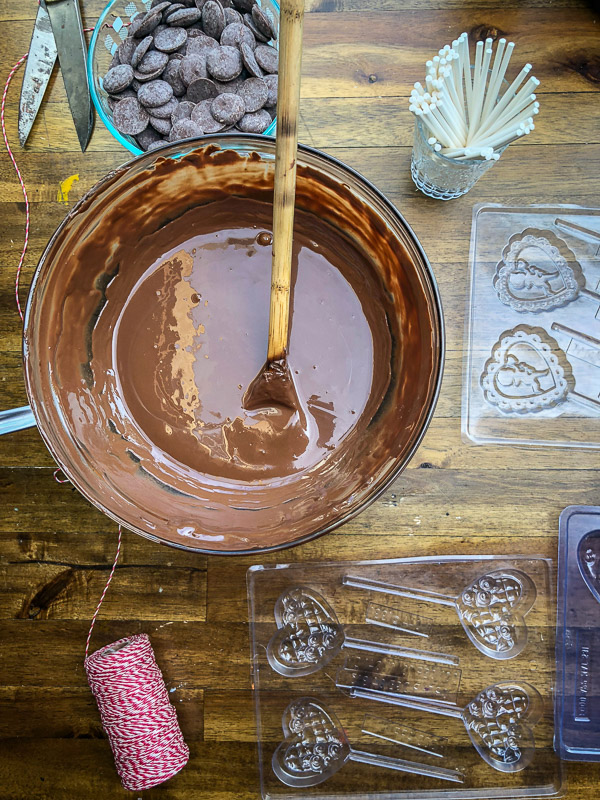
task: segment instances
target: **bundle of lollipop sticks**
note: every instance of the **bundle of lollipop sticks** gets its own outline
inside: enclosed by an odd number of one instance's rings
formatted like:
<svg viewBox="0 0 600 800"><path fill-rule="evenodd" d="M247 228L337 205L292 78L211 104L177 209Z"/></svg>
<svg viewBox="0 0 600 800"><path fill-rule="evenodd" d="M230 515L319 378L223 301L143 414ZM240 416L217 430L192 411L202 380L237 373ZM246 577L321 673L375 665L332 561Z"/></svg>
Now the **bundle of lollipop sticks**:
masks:
<svg viewBox="0 0 600 800"><path fill-rule="evenodd" d="M421 120L430 134L428 142L439 153L458 160L479 158L497 160L500 156L497 150L534 130L533 118L540 110L534 92L540 81L532 76L525 81L533 66L526 64L509 86L503 91L503 83L515 44L499 38L494 56L492 38L476 42L475 61L471 66L468 33L462 33L451 45L444 46L433 59L426 63L427 73L424 86L415 82L410 98L410 110Z"/></svg>

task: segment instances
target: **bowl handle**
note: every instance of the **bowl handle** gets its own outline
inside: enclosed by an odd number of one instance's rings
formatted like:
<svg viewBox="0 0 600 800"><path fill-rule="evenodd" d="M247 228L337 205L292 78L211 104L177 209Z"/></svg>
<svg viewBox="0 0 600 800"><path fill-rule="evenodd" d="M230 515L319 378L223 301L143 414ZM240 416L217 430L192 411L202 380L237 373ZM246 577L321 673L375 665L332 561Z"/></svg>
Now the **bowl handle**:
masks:
<svg viewBox="0 0 600 800"><path fill-rule="evenodd" d="M36 421L34 415L29 406L24 406L15 409L0 411L0 435L1 435L36 426Z"/></svg>

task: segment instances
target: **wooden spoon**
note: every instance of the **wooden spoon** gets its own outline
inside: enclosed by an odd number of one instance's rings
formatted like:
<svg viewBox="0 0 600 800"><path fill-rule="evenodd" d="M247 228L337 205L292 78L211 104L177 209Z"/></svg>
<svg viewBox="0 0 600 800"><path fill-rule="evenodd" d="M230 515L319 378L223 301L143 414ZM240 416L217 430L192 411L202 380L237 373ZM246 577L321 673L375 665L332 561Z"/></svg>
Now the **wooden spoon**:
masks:
<svg viewBox="0 0 600 800"><path fill-rule="evenodd" d="M289 316L296 175L297 131L300 85L304 0L282 0L280 19L279 92L277 110L276 154L274 187L272 266L267 360L246 391L243 402L245 409L254 409L277 405L296 408L298 403L292 377L287 364L287 352L289 333Z"/></svg>

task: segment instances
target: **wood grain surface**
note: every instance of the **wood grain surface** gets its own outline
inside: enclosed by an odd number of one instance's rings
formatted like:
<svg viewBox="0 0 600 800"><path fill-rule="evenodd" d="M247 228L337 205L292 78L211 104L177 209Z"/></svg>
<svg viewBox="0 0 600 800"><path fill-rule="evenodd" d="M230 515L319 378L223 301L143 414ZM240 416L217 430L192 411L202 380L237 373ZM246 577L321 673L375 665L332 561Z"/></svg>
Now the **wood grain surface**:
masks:
<svg viewBox="0 0 600 800"><path fill-rule="evenodd" d="M432 425L411 464L384 496L356 519L334 533L288 552L256 558L203 557L170 550L125 532L122 557L94 634L93 647L139 631L149 633L191 750L190 764L173 781L143 794L145 798L244 800L259 796L253 737L245 572L254 563L455 554L536 554L555 558L559 512L570 503L599 504L598 453L510 447L475 447L461 441L460 414L463 322L472 206L481 200L523 204L560 202L598 205L600 185L600 17L593 2L567 0L307 0L299 140L334 154L373 181L400 209L424 245L439 282L447 326L447 361L441 396ZM35 429L1 438L0 444L0 800L90 800L139 796L121 789L81 663L89 621L110 569L116 546L116 527L69 486L52 480L53 463ZM503 35L515 41L518 63L532 62L540 87L541 110L533 135L509 148L500 161L466 197L442 205L417 193L409 175L412 127L406 99L412 83L423 78L425 60L464 29L479 37ZM60 75L55 73L25 151L19 150L16 129L21 70L15 78L6 103L7 132L27 184L32 207L30 245L23 272L22 301L45 242L76 200L108 171L129 157L98 121L87 153L80 153ZM25 403L20 352L20 327L13 299L14 274L23 240L24 201L7 153L0 153L0 406L7 408ZM28 46L37 5L34 0L0 0L0 84ZM600 771L596 764L568 764L569 800L596 800ZM92 26L104 7L102 0L83 0L84 23ZM77 174L66 199L59 194L62 181Z"/></svg>

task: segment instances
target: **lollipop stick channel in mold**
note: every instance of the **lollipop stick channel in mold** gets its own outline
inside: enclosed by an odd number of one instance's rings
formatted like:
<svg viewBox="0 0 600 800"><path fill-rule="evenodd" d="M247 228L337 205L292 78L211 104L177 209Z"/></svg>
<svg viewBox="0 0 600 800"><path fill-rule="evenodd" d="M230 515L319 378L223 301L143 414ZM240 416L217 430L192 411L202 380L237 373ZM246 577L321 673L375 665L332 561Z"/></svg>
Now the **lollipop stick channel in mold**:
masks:
<svg viewBox="0 0 600 800"><path fill-rule="evenodd" d="M571 221L560 218L556 218L554 224L560 229L566 230L567 232L576 237L586 240L591 239L595 242L600 242L600 232L579 225ZM597 256L600 252L600 244L595 252Z"/></svg>
<svg viewBox="0 0 600 800"><path fill-rule="evenodd" d="M444 758L444 750L448 743L448 739L429 732L414 728L402 723L392 722L387 719L371 714L366 714L362 726L362 732L367 735L379 739L395 743L407 748L438 758Z"/></svg>
<svg viewBox="0 0 600 800"><path fill-rule="evenodd" d="M345 575L342 580L343 585L454 608L463 627L472 643L483 653L495 659L509 659L518 655L527 643L527 630L524 618L534 603L536 596L535 584L525 573L514 569L493 571L477 578L465 587L458 596L447 595L429 590L406 587L367 578Z"/></svg>
<svg viewBox="0 0 600 800"><path fill-rule="evenodd" d="M393 705L393 699L398 696L417 697L431 701L455 703L457 698L462 674L461 670L453 666L429 663L422 661L396 660L386 657L379 659L361 654L350 654L345 657L344 665L338 668L335 679L336 686L346 694L351 695L357 689L379 693L383 703L389 697Z"/></svg>
<svg viewBox="0 0 600 800"><path fill-rule="evenodd" d="M600 340L597 339L585 333L581 332L557 322L552 322L551 329L556 332L562 333L589 346L600 350Z"/></svg>

